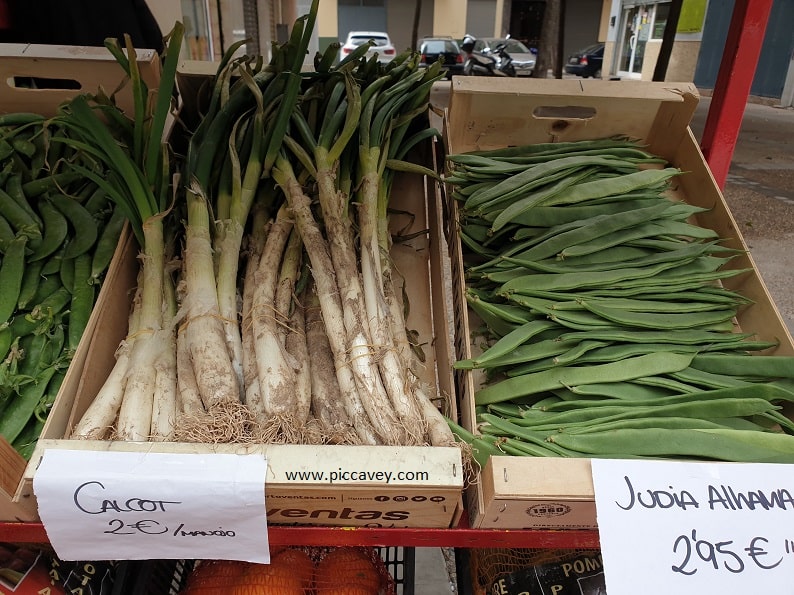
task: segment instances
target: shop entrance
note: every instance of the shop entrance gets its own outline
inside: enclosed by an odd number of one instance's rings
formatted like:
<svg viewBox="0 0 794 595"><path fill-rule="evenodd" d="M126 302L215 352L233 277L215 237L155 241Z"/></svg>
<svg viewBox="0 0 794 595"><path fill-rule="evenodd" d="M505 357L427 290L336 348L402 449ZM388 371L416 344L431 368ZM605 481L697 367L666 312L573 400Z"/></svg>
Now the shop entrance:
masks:
<svg viewBox="0 0 794 595"><path fill-rule="evenodd" d="M622 13L619 51L617 75L628 78L640 78L642 70L646 44L650 36L652 21L651 15L652 5L624 5Z"/></svg>

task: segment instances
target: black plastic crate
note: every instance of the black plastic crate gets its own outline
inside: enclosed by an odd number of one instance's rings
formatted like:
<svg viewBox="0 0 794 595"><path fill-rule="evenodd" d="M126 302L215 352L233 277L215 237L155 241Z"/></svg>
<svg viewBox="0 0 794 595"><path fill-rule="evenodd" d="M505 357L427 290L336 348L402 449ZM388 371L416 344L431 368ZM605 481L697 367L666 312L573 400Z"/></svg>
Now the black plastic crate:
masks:
<svg viewBox="0 0 794 595"><path fill-rule="evenodd" d="M413 595L415 582L415 549L402 547L384 547L379 548L381 557L395 582L397 595Z"/></svg>
<svg viewBox="0 0 794 595"><path fill-rule="evenodd" d="M144 560L140 561L121 561L117 565L112 595L178 595L180 590L184 587L193 565L193 561L181 560ZM415 548L393 547L380 547L379 552L384 563L395 582L397 595L414 595L415 573Z"/></svg>
<svg viewBox="0 0 794 595"><path fill-rule="evenodd" d="M132 560L118 562L113 588L112 595L177 595L184 586L193 567L193 561L181 560Z"/></svg>

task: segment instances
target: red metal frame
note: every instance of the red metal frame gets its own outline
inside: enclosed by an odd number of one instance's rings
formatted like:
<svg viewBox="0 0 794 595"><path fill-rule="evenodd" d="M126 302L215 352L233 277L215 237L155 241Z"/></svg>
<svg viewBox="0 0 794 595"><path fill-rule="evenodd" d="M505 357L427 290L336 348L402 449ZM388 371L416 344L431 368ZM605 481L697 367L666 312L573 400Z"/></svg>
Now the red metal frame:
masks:
<svg viewBox="0 0 794 595"><path fill-rule="evenodd" d="M268 537L270 545L329 546L380 546L485 548L489 547L547 549L598 549L600 542L597 530L522 530L470 529L464 520L458 527L446 529L402 528L362 528L299 526L272 526L268 528ZM0 542L21 543L48 543L48 538L42 523L1 523L0 528Z"/></svg>
<svg viewBox="0 0 794 595"><path fill-rule="evenodd" d="M739 134L744 113L764 39L766 27L774 0L736 0L723 55L701 141L701 148L717 184L720 188L724 187Z"/></svg>

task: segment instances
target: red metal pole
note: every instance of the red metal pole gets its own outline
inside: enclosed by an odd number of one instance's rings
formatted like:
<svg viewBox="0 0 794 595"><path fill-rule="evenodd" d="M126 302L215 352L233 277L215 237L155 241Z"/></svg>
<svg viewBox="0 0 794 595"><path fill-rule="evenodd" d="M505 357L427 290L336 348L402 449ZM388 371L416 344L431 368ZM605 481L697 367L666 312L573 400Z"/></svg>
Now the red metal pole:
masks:
<svg viewBox="0 0 794 595"><path fill-rule="evenodd" d="M773 0L736 0L723 55L701 141L701 148L718 186L723 189L729 170L732 157L741 126L744 111L755 73Z"/></svg>

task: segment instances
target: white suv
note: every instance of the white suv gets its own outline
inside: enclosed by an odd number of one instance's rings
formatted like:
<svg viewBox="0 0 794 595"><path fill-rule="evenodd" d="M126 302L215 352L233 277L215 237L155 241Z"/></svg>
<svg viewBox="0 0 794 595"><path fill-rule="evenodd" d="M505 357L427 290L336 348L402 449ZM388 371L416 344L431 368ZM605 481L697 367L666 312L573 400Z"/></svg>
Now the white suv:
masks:
<svg viewBox="0 0 794 595"><path fill-rule="evenodd" d="M345 42L340 49L340 61L361 45L371 40L374 44L368 51L366 55L367 60L377 53L379 63L385 63L389 62L395 57L396 53L395 47L392 43L388 34L384 32L366 31L350 31Z"/></svg>

